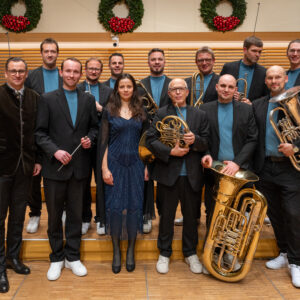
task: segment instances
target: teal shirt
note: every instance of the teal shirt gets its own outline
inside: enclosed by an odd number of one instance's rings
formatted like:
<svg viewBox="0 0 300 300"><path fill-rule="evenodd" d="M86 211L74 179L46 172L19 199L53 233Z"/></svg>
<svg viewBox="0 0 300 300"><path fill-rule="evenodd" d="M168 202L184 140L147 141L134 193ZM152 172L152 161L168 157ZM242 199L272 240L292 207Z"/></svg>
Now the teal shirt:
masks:
<svg viewBox="0 0 300 300"><path fill-rule="evenodd" d="M156 77L150 76L150 81L152 94L153 98L158 106L160 105L160 99L162 91L164 84L165 79L165 75L162 76L158 77Z"/></svg>
<svg viewBox="0 0 300 300"><path fill-rule="evenodd" d="M251 85L254 71L254 65L250 66L246 65L241 61L240 63L239 74L239 78L245 78L246 73L247 74L246 78L247 82L247 93L246 97L248 98L248 97L250 86ZM240 80L238 83L238 92L242 92L243 94L244 89L244 85L245 85L244 81Z"/></svg>
<svg viewBox="0 0 300 300"><path fill-rule="evenodd" d="M78 101L78 97L77 92L76 90L70 91L64 89L64 92L66 97L70 112L71 117L73 124L74 126L76 122L77 113Z"/></svg>
<svg viewBox="0 0 300 300"><path fill-rule="evenodd" d="M296 80L300 73L300 68L299 68L295 70L289 70L287 74L288 76L288 81L285 85L285 89L288 90L290 88L294 87Z"/></svg>
<svg viewBox="0 0 300 300"><path fill-rule="evenodd" d="M114 89L114 88L116 81L115 79L111 78L110 77L109 85L110 83L110 88Z"/></svg>
<svg viewBox="0 0 300 300"><path fill-rule="evenodd" d="M89 84L86 80L85 83L86 91L87 91L93 95L98 103L99 103L99 87L98 83L91 85L93 84Z"/></svg>
<svg viewBox="0 0 300 300"><path fill-rule="evenodd" d="M203 99L204 96L208 86L212 78L213 74L212 72L211 74L205 75L204 78L204 87L202 99ZM200 95L200 76L198 76L196 80L196 99L198 99Z"/></svg>
<svg viewBox="0 0 300 300"><path fill-rule="evenodd" d="M42 69L43 73L44 85L44 92L47 93L58 89L59 87L59 78L58 69L50 70L43 68Z"/></svg>

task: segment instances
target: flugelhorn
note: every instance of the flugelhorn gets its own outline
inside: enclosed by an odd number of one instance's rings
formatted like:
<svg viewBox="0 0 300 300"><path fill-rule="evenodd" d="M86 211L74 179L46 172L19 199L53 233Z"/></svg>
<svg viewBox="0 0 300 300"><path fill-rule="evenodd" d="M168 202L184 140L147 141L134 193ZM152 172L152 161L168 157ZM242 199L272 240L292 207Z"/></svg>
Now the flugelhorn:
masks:
<svg viewBox="0 0 300 300"><path fill-rule="evenodd" d="M204 93L204 77L202 73L200 72L194 72L191 78L190 103L190 105L195 107L199 107L202 103L203 104L202 98ZM200 77L200 88L198 91L197 88L196 82L198 77ZM199 96L197 99L197 92L199 92Z"/></svg>
<svg viewBox="0 0 300 300"><path fill-rule="evenodd" d="M229 282L235 282L241 280L246 276L250 269L257 245L261 229L263 224L267 209L267 202L265 197L258 191L252 188L247 188L241 189L243 185L249 182L254 182L259 180L258 176L247 170L240 169L234 176L225 175L221 172L225 165L221 162L217 161L213 161L212 170L215 177L214 196L215 202L215 206L204 248L203 255L203 262L207 270L215 277L221 280Z"/></svg>
<svg viewBox="0 0 300 300"><path fill-rule="evenodd" d="M249 74L245 73L245 76L246 77L237 79L236 84L238 85L239 80L240 81L244 82L244 87L243 92L240 92L239 95L239 99L237 100L241 101L243 98L247 98L247 92L248 86L247 79L248 75Z"/></svg>
<svg viewBox="0 0 300 300"><path fill-rule="evenodd" d="M135 80L138 87L141 87L143 90L145 94L142 96L143 104L147 111L150 116L151 121L152 120L155 114L158 109L158 106L153 98L144 85L140 80Z"/></svg>
<svg viewBox="0 0 300 300"><path fill-rule="evenodd" d="M270 112L270 122L275 132L281 143L289 143L293 144L293 142L300 138L300 110L299 99L300 85L295 87L291 88L283 93L270 99L269 101L274 103L278 103L282 106L274 109ZM300 153L289 156L289 158L293 166L294 166L297 171L300 171ZM278 122L274 120L274 112L282 110L286 116L281 119Z"/></svg>

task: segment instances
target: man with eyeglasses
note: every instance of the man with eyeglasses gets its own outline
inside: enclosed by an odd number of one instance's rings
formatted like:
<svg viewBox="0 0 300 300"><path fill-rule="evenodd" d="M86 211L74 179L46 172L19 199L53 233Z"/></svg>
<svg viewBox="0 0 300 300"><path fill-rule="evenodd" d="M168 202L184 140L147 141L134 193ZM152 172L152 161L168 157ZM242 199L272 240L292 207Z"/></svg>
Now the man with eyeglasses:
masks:
<svg viewBox="0 0 300 300"><path fill-rule="evenodd" d="M215 87L218 81L219 76L213 72L213 68L215 63L215 56L213 50L206 46L204 46L197 50L195 57L195 62L198 68L199 72L203 74L204 78L203 87L203 94L201 99L205 103L210 101L214 101L217 97L217 93ZM200 82L200 78L198 75L196 82L196 99L199 99L200 95ZM192 76L186 79L190 93L191 91L191 86Z"/></svg>
<svg viewBox="0 0 300 300"><path fill-rule="evenodd" d="M86 61L85 66L86 74L86 78L83 82L78 85L78 89L90 94L94 96L98 115L98 120L100 125L100 123L103 108L106 104L112 91L112 89L103 83L99 82L103 67L103 64L101 60L95 57L91 57ZM92 177L92 169L91 173L87 183L83 200L83 207L82 230L82 235L86 234L89 229L91 225L92 212L91 209L91 201L92 199L90 186ZM101 214L98 211L99 207L96 207L96 212L95 220L96 222L97 232L100 236L105 234L105 227L100 225L100 221L97 216ZM94 145L91 150L92 163L92 167L95 175L96 163L96 145Z"/></svg>
<svg viewBox="0 0 300 300"><path fill-rule="evenodd" d="M160 216L158 240L157 244L160 252L159 258L156 267L158 272L164 274L169 271L169 262L172 251L172 243L174 231L174 220L178 203L180 200L183 216L182 249L186 263L190 266L190 270L194 273L202 273L202 267L197 255L198 234L197 225L197 212L198 200L201 196L201 192L203 184L203 170L200 162L204 152L208 150L208 143L209 127L206 115L203 111L186 104L186 99L189 93L186 82L182 79L176 78L169 83L168 94L171 99L172 103L159 109L156 114L147 134L146 144L156 157L151 174L151 179L157 181L157 191L160 202ZM181 142L185 144L185 147L180 147L178 139L173 147L165 144L160 140L161 136L160 132L157 130L156 125L166 117L176 115L187 123L188 127L179 131L182 135Z"/></svg>
<svg viewBox="0 0 300 300"><path fill-rule="evenodd" d="M234 99L250 104L252 103L252 101L268 94L268 90L264 82L265 77L266 73L266 69L262 66L258 64L259 59L261 55L263 48L263 43L261 39L255 36L249 36L244 40L243 47L243 58L237 61L225 63L220 74L221 75L228 74L232 75L236 79L244 78L247 82L247 88L246 95L244 95L245 82L241 80L236 84L238 88L234 95Z"/></svg>
<svg viewBox="0 0 300 300"><path fill-rule="evenodd" d="M50 92L57 89L62 86L62 79L59 75L59 71L56 64L59 52L59 48L58 44L54 39L50 38L46 38L40 45L40 51L43 63L41 66L33 70L30 70L27 78L25 82L25 86L34 90L40 95L44 93ZM41 175L33 177L32 188L32 192L28 202L30 209L29 217L30 217L26 230L29 233L33 233L37 232L40 222L41 211L42 207L41 194Z"/></svg>
<svg viewBox="0 0 300 300"><path fill-rule="evenodd" d="M288 81L285 85L285 90L300 85L300 39L297 39L290 42L287 49L287 56L289 60L290 64L290 68L287 73L288 77Z"/></svg>
<svg viewBox="0 0 300 300"><path fill-rule="evenodd" d="M122 74L124 69L124 58L122 54L120 53L112 53L109 58L109 62L108 66L111 72L111 76L108 80L104 82L105 85L113 89L114 87L118 76Z"/></svg>
<svg viewBox="0 0 300 300"><path fill-rule="evenodd" d="M6 83L0 87L0 197L0 293L6 293L9 289L9 284L6 272L7 268L13 269L17 274L30 274L30 269L19 260L19 256L22 242L22 236L26 207L30 191L32 176L37 176L40 172L41 168L36 151L36 147L34 137L34 132L36 120L37 104L40 95L30 89L23 86L28 73L26 63L23 59L16 57L10 57L5 64L5 73ZM5 252L5 220L9 210L7 226L6 247L6 255Z"/></svg>

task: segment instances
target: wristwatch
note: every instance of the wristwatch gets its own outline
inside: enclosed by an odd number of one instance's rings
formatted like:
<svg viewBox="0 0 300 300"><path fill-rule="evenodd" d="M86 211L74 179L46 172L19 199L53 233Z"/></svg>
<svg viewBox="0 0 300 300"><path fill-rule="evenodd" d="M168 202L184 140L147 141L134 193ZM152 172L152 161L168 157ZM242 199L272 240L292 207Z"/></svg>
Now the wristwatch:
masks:
<svg viewBox="0 0 300 300"><path fill-rule="evenodd" d="M293 152L295 153L299 152L299 148L297 146L293 145Z"/></svg>

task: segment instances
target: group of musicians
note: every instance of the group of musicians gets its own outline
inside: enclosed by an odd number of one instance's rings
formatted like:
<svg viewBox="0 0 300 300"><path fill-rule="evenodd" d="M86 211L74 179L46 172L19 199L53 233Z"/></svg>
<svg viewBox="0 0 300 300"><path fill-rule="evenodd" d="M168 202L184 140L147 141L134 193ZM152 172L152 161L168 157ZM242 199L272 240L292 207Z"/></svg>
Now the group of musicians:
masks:
<svg viewBox="0 0 300 300"><path fill-rule="evenodd" d="M167 273L169 268L176 210L180 200L183 218L182 249L186 262L193 273L208 273L197 257L198 229L202 189L205 184L206 225L210 225L210 217L214 208L213 190L214 180L209 170L214 159L224 163L223 173L232 177L242 168L254 171L260 178L256 188L264 194L268 202L268 213L280 252L279 256L267 262L266 266L271 269L289 268L293 285L300 288L300 201L300 174L291 163L290 157L299 152L300 138L289 143L279 140L270 122L270 112L280 104L268 100L281 94L286 90L300 84L300 39L291 41L286 49L291 68L286 72L281 66L273 66L267 69L257 63L263 50L263 42L253 35L244 40L242 60L224 64L220 75L214 74L215 54L209 47L205 46L196 51L195 62L201 75L195 78L195 97L190 99L193 78L182 79L178 78L171 79L164 74L165 58L163 49L153 48L148 54L149 76L141 80L140 96L148 92L155 103L156 114L149 116L149 128L146 134L146 145L155 156L154 162L146 164L149 178L145 178L144 192L143 227L144 234L150 232L154 215L153 181L157 181L157 206L159 217L158 247L160 252L156 268L159 273ZM124 56L120 53L114 53L109 58L110 78L105 82L99 81L103 68L103 62L94 56L85 62L86 79L79 84L82 73L82 64L77 58L66 58L58 69L56 62L59 54L59 46L55 40L48 38L41 43L40 50L43 63L41 67L28 72L27 64L22 58L14 57L8 59L5 66L6 83L0 87L0 291L6 293L9 289L6 269L11 268L18 274L29 274L30 270L19 258L26 207L30 207L29 220L26 230L30 233L36 233L40 224L41 206L40 182L43 178L48 217L48 235L51 248L50 265L47 275L48 280L59 279L63 267L69 268L76 276L86 276L87 270L80 260L80 239L90 228L92 219L90 186L92 169L96 169L97 156L96 141L103 111L109 100L118 78L124 71ZM176 116L182 121L183 135L171 146L162 141L160 127L168 116ZM100 217L103 208L97 200L95 221L98 235L104 235L107 230ZM5 222L8 211L6 246L5 250ZM66 243L63 242L63 222L65 226ZM203 104L194 106L196 101L200 98ZM283 118L280 110L274 118ZM66 219L62 219L65 211Z"/></svg>

